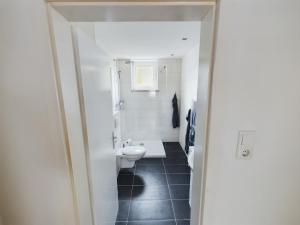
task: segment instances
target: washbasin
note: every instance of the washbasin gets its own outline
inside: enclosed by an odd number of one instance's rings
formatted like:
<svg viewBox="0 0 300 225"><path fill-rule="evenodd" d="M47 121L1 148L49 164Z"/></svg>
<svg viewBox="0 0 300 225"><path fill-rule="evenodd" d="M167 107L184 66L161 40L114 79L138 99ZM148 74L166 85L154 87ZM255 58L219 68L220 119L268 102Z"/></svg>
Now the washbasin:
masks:
<svg viewBox="0 0 300 225"><path fill-rule="evenodd" d="M140 158L141 158L145 155L146 151L145 147L141 146L127 146L123 148L121 148L122 155L131 156L136 156Z"/></svg>

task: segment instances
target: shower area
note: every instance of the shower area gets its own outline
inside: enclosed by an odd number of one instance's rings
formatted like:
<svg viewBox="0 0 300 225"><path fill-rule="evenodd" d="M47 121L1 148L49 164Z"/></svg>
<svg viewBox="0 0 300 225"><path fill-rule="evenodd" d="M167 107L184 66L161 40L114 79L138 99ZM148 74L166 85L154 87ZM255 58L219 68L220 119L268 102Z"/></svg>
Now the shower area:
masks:
<svg viewBox="0 0 300 225"><path fill-rule="evenodd" d="M181 58L167 58L169 59L147 60L136 60L120 59L116 60L116 74L113 87L116 96L114 101L116 102L115 118L116 124L116 133L119 133L121 145L128 141L135 145L144 145L147 150L145 157L148 158L165 157L163 142L179 142L179 127L173 128L172 123L172 117L173 111L172 104L172 100L175 94L176 94L179 109L180 107L180 95L181 73Z"/></svg>

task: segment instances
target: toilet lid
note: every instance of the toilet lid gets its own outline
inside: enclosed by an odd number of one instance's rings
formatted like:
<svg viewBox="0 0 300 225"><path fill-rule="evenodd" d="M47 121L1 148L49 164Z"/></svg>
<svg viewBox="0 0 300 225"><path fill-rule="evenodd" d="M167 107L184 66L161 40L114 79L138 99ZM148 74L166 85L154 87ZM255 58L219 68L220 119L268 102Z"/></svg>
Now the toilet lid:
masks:
<svg viewBox="0 0 300 225"><path fill-rule="evenodd" d="M126 147L122 149L122 150L123 155L127 155L130 156L142 154L145 152L145 148L141 146L126 146Z"/></svg>

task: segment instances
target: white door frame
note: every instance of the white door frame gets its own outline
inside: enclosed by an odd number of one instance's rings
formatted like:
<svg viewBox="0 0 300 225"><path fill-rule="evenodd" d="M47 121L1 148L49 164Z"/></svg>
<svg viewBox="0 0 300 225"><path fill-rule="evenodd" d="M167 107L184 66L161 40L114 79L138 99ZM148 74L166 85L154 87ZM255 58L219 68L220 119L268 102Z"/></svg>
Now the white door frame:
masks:
<svg viewBox="0 0 300 225"><path fill-rule="evenodd" d="M197 208L192 211L191 219L192 225L203 225L203 215L205 200L206 177L207 161L208 154L207 153L209 136L208 136L210 116L211 95L213 68L215 47L217 16L218 0L193 0L189 1L163 0L147 0L143 1L137 0L115 0L111 1L95 0L90 0L88 3L83 0L46 0L47 7L51 8L54 6L73 6L71 5L82 6L98 5L105 6L138 6L179 6L211 6L210 12L213 14L210 21L212 28L211 40L209 48L209 61L207 75L207 91L206 89L207 100L205 106L204 118L205 122L202 128L202 154L198 160L198 161L202 161L201 168L201 174L193 174L201 176L201 185L198 190L199 194ZM55 54L53 55L56 69L57 91L57 95L59 98L60 103L59 107L62 115L64 128L65 132L64 137L67 144L67 155L69 164L71 165L70 146L68 142L65 113L61 96L62 96L61 85L59 81L59 77L57 61ZM48 17L49 23L52 49L54 53L56 52L55 47L53 30L51 28L51 16ZM74 204L77 205L76 197L74 197ZM74 176L71 171L69 175ZM201 130L196 128L196 132ZM199 59L199 67L201 66ZM193 160L197 161L197 157ZM78 210L76 215L79 215ZM200 48L200 55L201 53L201 46ZM85 123L83 120L83 127ZM72 168L72 165L69 166ZM74 180L73 176L72 180Z"/></svg>

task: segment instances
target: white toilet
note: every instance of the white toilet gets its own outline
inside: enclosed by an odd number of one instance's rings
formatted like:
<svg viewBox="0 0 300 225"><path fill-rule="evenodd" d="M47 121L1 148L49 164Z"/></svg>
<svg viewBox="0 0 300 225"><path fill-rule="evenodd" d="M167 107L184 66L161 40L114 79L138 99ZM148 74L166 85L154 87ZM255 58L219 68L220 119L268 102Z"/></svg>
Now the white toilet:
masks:
<svg viewBox="0 0 300 225"><path fill-rule="evenodd" d="M130 168L134 167L136 161L140 159L146 154L146 150L145 147L137 145L135 146L126 146L122 148L119 148L117 152L117 159L119 165L119 169L124 168Z"/></svg>

